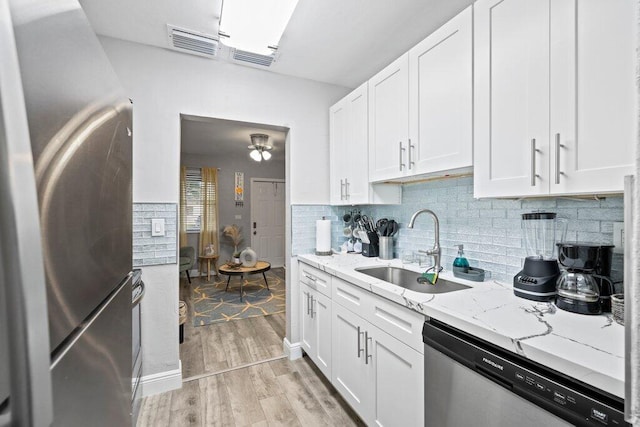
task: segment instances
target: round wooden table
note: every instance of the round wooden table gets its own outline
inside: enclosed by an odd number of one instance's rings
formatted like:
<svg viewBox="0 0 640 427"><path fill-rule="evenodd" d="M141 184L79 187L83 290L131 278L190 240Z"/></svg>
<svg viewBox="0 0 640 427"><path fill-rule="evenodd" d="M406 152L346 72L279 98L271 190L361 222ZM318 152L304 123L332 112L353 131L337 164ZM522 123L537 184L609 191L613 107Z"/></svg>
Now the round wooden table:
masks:
<svg viewBox="0 0 640 427"><path fill-rule="evenodd" d="M258 261L254 267L243 267L243 266L234 268L226 264L222 265L218 269L220 273L228 276L227 284L225 288L225 292L227 291L231 277L232 276L240 276L241 280L240 287L240 299L242 302L243 282L243 276L246 275L263 273L262 274L268 290L269 288L265 272L270 270L271 266L269 262L263 261Z"/></svg>
<svg viewBox="0 0 640 427"><path fill-rule="evenodd" d="M206 261L207 269L207 281L210 281L211 269L211 262L213 261L214 272L215 276L219 276L218 275L217 261L219 257L218 255L199 255L200 268L200 272L202 273L204 264Z"/></svg>

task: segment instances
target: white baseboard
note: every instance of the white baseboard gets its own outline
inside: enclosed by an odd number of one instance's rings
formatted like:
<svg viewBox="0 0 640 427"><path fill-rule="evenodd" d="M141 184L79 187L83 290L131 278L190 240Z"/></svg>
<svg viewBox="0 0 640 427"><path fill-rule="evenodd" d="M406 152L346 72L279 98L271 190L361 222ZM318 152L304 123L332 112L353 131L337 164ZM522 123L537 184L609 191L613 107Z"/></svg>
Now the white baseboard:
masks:
<svg viewBox="0 0 640 427"><path fill-rule="evenodd" d="M169 391L181 388L182 384L182 369L181 362L180 360L178 369L148 375L141 377L142 397L144 397Z"/></svg>
<svg viewBox="0 0 640 427"><path fill-rule="evenodd" d="M300 343L290 343L286 337L285 337L283 341L283 350L285 354L290 360L294 360L298 359L302 357L302 348Z"/></svg>

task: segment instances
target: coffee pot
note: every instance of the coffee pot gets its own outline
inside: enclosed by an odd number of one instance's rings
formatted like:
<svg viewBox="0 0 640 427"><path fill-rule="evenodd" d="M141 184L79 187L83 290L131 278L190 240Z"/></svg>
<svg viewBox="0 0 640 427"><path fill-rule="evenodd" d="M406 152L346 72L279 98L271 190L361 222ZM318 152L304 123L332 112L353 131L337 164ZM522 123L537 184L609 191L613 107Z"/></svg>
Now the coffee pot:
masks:
<svg viewBox="0 0 640 427"><path fill-rule="evenodd" d="M557 281L557 289L556 306L564 310L582 314L599 314L605 311L611 311L611 305L610 296L613 292L613 288L610 278L611 270L612 250L614 246L595 243L560 242L558 246L558 261L563 271Z"/></svg>

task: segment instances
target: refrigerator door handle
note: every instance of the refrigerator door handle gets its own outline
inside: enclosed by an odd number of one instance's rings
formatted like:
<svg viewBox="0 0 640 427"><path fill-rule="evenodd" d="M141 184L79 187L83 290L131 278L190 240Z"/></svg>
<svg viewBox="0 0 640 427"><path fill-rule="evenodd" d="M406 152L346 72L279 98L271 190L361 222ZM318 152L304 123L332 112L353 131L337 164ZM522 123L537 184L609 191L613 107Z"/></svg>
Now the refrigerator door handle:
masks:
<svg viewBox="0 0 640 427"><path fill-rule="evenodd" d="M12 425L49 426L53 419L53 407L49 357L50 349L45 280L37 194L27 117L12 20L8 0L0 0L0 51L4 53L0 64L0 237L0 264L0 285L3 289L7 307L1 307L7 317L8 350L10 385L10 397L9 414L2 416L1 421L7 420Z"/></svg>
<svg viewBox="0 0 640 427"><path fill-rule="evenodd" d="M144 296L145 292L145 286L144 281L140 280L138 285L134 288L140 288L141 290L136 299L132 301L132 307L136 306L140 303Z"/></svg>

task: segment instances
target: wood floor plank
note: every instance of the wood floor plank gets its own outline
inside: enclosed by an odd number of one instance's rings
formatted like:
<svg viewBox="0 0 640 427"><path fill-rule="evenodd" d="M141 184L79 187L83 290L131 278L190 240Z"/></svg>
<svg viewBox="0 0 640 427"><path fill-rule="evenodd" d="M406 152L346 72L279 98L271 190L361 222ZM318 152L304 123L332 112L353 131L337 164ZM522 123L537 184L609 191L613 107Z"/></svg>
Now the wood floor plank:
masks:
<svg viewBox="0 0 640 427"><path fill-rule="evenodd" d="M236 426L244 426L267 420L260 405L250 377L248 369L239 369L222 374L228 391L228 395L232 410Z"/></svg>
<svg viewBox="0 0 640 427"><path fill-rule="evenodd" d="M236 426L230 399L225 379L223 375L215 375L197 381L200 389L201 399L201 419L204 421L202 426L223 427L232 427Z"/></svg>
<svg viewBox="0 0 640 427"><path fill-rule="evenodd" d="M158 427L169 426L172 392L168 392L145 398L140 411L137 424L138 427Z"/></svg>
<svg viewBox="0 0 640 427"><path fill-rule="evenodd" d="M233 324L240 322L240 321L221 322L220 326L221 338L222 338L221 343L225 351L228 365L231 367L240 366L251 362L251 359L245 346L241 339L237 333L237 326Z"/></svg>
<svg viewBox="0 0 640 427"><path fill-rule="evenodd" d="M297 372L295 365L285 358L286 359L281 359L270 362L270 366L274 373L276 377L283 375L290 374Z"/></svg>
<svg viewBox="0 0 640 427"><path fill-rule="evenodd" d="M333 425L338 426L366 426L353 410L339 395L337 391L307 356L293 362L303 381L312 392L331 419Z"/></svg>
<svg viewBox="0 0 640 427"><path fill-rule="evenodd" d="M285 313L279 313L263 317L267 323L268 323L278 336L280 339L280 343L285 338L286 332L286 318Z"/></svg>
<svg viewBox="0 0 640 427"><path fill-rule="evenodd" d="M331 425L328 416L313 394L303 382L298 372L294 372L278 376L277 378L281 386L285 391L286 396L302 425L307 426L327 426Z"/></svg>
<svg viewBox="0 0 640 427"><path fill-rule="evenodd" d="M200 389L198 382L194 381L192 382L183 384L181 389L174 391L172 396L171 405L170 420L169 425L173 427L191 427L204 425L201 408L202 408Z"/></svg>
<svg viewBox="0 0 640 427"><path fill-rule="evenodd" d="M214 372L229 368L229 364L227 360L227 356L223 342L223 336L221 333L220 324L212 324L210 325L198 327L198 329L202 329L202 348L204 361L202 370L195 374L202 374L206 372Z"/></svg>
<svg viewBox="0 0 640 427"><path fill-rule="evenodd" d="M264 364L255 365L248 368L249 375L251 379L258 399L262 400L275 395L280 395L284 393L278 382L274 373L271 367L271 363L262 363Z"/></svg>
<svg viewBox="0 0 640 427"><path fill-rule="evenodd" d="M276 357L283 354L282 338L274 330L266 319L267 316L258 317L249 319L257 333L257 340L265 349L271 357Z"/></svg>
<svg viewBox="0 0 640 427"><path fill-rule="evenodd" d="M300 426L302 425L290 404L289 401L285 395L275 395L259 401L265 415L269 426Z"/></svg>

